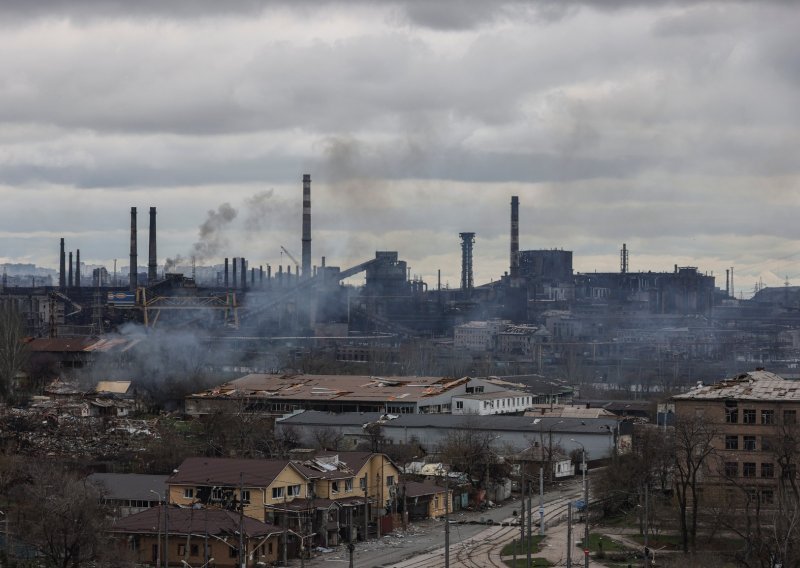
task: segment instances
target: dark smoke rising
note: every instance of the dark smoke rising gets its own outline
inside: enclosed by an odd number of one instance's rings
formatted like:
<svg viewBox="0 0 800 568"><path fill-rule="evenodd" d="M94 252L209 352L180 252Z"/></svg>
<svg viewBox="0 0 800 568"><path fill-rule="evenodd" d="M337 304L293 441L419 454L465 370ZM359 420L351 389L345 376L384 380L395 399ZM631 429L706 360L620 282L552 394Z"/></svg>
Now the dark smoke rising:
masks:
<svg viewBox="0 0 800 568"><path fill-rule="evenodd" d="M129 347L123 352L101 352L91 366L78 372L78 380L85 386L92 386L100 380L131 380L140 393L145 393L155 405L161 407L219 381L219 377L209 370L215 356L201 336L195 333L176 329L159 330L132 323L121 326L117 332L106 335L108 339L123 339L129 342Z"/></svg>
<svg viewBox="0 0 800 568"><path fill-rule="evenodd" d="M198 260L203 260L217 255L221 250L227 246L228 242L224 232L231 223L237 216L237 211L227 202L218 206L217 210L209 210L207 218L199 227L199 240L193 246L193 255Z"/></svg>
<svg viewBox="0 0 800 568"><path fill-rule="evenodd" d="M169 272L173 271L176 267L181 265L185 262L185 258L181 255L177 255L173 258L167 258L165 261L165 272Z"/></svg>
<svg viewBox="0 0 800 568"><path fill-rule="evenodd" d="M259 192L245 200L245 205L247 210L247 214L244 221L245 229L249 232L254 232L259 231L266 227L267 221L273 212L274 207L271 201L274 194L274 189L271 189Z"/></svg>

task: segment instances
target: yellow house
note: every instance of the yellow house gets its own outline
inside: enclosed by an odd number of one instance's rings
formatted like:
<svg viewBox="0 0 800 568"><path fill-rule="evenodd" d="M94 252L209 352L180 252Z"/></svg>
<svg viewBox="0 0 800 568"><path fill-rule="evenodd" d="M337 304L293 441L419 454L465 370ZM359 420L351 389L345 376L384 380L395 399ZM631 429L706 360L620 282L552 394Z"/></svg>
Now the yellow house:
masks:
<svg viewBox="0 0 800 568"><path fill-rule="evenodd" d="M245 515L263 521L269 520L269 511L276 506L308 497L309 479L290 460L261 460L218 458L187 458L167 481L169 488L169 502L182 506L202 505L243 511Z"/></svg>
<svg viewBox="0 0 800 568"><path fill-rule="evenodd" d="M400 490L401 498L400 508L408 513L408 520L412 521L430 518L439 518L453 511L453 491L430 482L410 482L404 482ZM445 500L449 498L449 505Z"/></svg>
<svg viewBox="0 0 800 568"><path fill-rule="evenodd" d="M297 462L299 468L305 476L313 481L315 503L320 513L326 516L314 525L321 537L320 543L324 546L332 546L344 541L366 538L368 524L375 522L386 522L390 514L397 511L396 499L400 472L396 466L385 454L353 451L349 452L318 452L313 458ZM381 532L392 529L390 524L377 528Z"/></svg>

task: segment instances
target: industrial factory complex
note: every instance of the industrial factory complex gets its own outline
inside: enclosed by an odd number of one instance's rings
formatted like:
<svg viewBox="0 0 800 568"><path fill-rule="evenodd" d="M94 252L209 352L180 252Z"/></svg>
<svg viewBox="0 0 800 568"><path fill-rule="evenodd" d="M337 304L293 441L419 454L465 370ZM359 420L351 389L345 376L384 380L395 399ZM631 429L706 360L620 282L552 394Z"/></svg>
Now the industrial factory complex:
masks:
<svg viewBox="0 0 800 568"><path fill-rule="evenodd" d="M363 263L344 267L313 255L311 176L302 175L301 260L281 246L290 263L278 267L231 255L217 264L181 271L158 256L157 209L149 207L147 267L140 267L137 207L130 208L130 247L128 271L82 265L81 251L60 238L57 278L36 267L5 266L0 293L0 307L18 316L25 359L5 388L7 400L24 400L24 407L2 406L0 448L6 453L73 461L100 488L113 520L103 533L123 547L136 565L287 565L348 546L352 560L354 544L446 516L494 507L523 486L518 477L535 474L542 491L563 492L582 467L614 467L656 433L663 437L689 405L725 408L724 475L710 476L709 489L731 499L727 477L764 477L760 486L746 490L770 507L777 502L773 479L780 463L756 452L756 416L748 397L758 389L762 425L774 425L777 415L767 397L793 391L800 357L800 291L791 287L759 290L749 301L735 298L733 267L726 271L724 285L699 267L677 265L667 272L629 271L629 247L622 243L618 272L574 272L572 250L521 248L519 197L510 202L508 269L487 283L474 282L476 232L460 232L460 287L452 288L412 277L401 251L365 251ZM717 388L697 386L698 376L711 381L732 376L740 402L724 399ZM748 461L738 468L739 435ZM767 365L774 373L742 372ZM665 481L661 501L674 498ZM737 427L738 403L747 426ZM364 274L363 285L353 285L351 277Z"/></svg>
<svg viewBox="0 0 800 568"><path fill-rule="evenodd" d="M675 265L670 272L629 271L629 249L622 243L619 272L575 273L572 251L559 249L522 249L519 240L519 197L511 198L508 270L487 284L473 281L473 244L480 236L472 232L461 232L461 280L458 289L412 278L401 251L364 252L365 261L355 266L338 267L323 257L314 263L312 244L311 176L302 175L301 253L299 262L282 246L291 262L278 267L231 255L212 267L192 267L191 273L180 273L158 256L157 208L149 207L147 266L140 267L137 208L131 207L129 264L124 284L115 268L97 267L84 274L80 248L71 252L62 238L57 280L43 276L32 266L27 276L19 266L12 277L4 269L0 302L15 306L23 316L27 335L32 338L98 338L131 324L164 333L192 331L208 350L221 354L209 365L251 372L303 369L298 362L309 357L328 360L354 371L394 374L474 375L555 374L577 383L637 384L646 390L659 384L689 382L702 367L721 377L738 370L742 363L767 363L787 372L800 353L798 289L762 290L750 300L735 299L733 267L726 271L724 285L701 268ZM366 277L362 286L349 284L347 279L362 273ZM70 358L56 351L55 358Z"/></svg>

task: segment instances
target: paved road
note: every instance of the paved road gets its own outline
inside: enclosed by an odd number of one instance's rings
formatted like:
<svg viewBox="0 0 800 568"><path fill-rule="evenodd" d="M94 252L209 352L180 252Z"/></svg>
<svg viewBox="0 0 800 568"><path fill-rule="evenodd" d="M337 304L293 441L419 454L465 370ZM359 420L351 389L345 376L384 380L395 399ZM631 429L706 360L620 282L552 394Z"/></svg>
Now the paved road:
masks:
<svg viewBox="0 0 800 568"><path fill-rule="evenodd" d="M433 568L444 565L444 521L430 520L417 524L405 533L399 530L378 540L357 544L354 559L354 566L358 568L374 567L411 568L418 566ZM494 544L509 541L519 533L519 527L488 527L484 524L459 524L463 522L491 519L496 523L513 518L514 511L518 512L520 503L518 499L505 503L500 507L484 512L461 512L451 515L451 520L460 522L451 524L451 566L494 566L488 559ZM551 517L550 511L561 510L568 497L573 499L579 495L580 481L567 482L560 488L545 494L547 516ZM335 568L348 566L348 553L344 547L339 547L333 552L321 555L305 563L308 568ZM534 520L538 514L538 502L534 497ZM499 562L499 547L497 549L492 562ZM484 555L486 560L477 560ZM298 560L293 565L300 565Z"/></svg>

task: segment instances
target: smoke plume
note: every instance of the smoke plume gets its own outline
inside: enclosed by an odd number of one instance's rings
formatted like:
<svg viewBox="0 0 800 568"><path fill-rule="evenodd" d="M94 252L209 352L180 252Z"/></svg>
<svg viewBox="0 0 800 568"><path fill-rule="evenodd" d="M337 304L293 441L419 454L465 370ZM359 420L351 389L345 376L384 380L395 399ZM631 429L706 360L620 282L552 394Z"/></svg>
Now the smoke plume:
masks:
<svg viewBox="0 0 800 568"><path fill-rule="evenodd" d="M224 233L227 228L237 216L237 211L229 203L225 202L218 206L217 210L208 210L207 219L199 226L199 239L193 246L193 254L197 260L203 260L216 255L226 246L228 242Z"/></svg>

